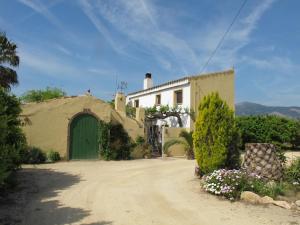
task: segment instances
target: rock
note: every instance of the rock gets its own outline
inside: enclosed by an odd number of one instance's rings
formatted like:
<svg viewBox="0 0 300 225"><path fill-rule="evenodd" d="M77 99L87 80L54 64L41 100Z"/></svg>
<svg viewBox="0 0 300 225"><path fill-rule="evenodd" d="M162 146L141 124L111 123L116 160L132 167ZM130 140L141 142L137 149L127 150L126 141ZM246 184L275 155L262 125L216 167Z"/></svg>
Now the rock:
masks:
<svg viewBox="0 0 300 225"><path fill-rule="evenodd" d="M285 201L276 201L272 198L268 196L261 197L258 195L254 193L249 191L244 191L246 192L242 192L240 197L243 201L256 204L273 204L286 209L296 208L300 208L298 207L297 207L296 203L292 205Z"/></svg>
<svg viewBox="0 0 300 225"><path fill-rule="evenodd" d="M288 202L284 201L273 201L273 204L281 207L287 209L291 209L291 206Z"/></svg>
<svg viewBox="0 0 300 225"><path fill-rule="evenodd" d="M258 195L252 192L248 191L243 191L245 192L242 192L240 197L241 199L242 200L246 202L255 203L260 203L261 201L261 197Z"/></svg>
<svg viewBox="0 0 300 225"><path fill-rule="evenodd" d="M268 196L265 196L260 199L260 203L265 204L273 204L274 201L273 198L272 198Z"/></svg>
<svg viewBox="0 0 300 225"><path fill-rule="evenodd" d="M291 209L293 210L297 210L298 208L296 204L295 203L291 203Z"/></svg>
<svg viewBox="0 0 300 225"><path fill-rule="evenodd" d="M299 207L300 207L300 200L298 200L294 203Z"/></svg>

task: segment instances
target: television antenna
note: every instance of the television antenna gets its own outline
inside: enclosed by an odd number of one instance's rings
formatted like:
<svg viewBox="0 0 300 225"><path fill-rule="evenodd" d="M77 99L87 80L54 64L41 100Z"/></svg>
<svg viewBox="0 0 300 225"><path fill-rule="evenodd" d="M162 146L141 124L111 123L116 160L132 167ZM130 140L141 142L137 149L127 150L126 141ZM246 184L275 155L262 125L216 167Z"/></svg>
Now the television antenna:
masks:
<svg viewBox="0 0 300 225"><path fill-rule="evenodd" d="M117 90L121 92L121 93L125 93L124 92L127 88L127 82L124 81L120 81L122 82L118 83Z"/></svg>

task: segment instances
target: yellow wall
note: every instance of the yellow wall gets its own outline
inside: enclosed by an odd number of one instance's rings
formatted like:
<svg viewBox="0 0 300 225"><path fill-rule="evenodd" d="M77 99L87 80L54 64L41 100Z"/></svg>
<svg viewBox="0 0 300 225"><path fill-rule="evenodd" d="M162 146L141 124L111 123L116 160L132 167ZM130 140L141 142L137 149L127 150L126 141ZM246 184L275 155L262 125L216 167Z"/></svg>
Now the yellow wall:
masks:
<svg viewBox="0 0 300 225"><path fill-rule="evenodd" d="M172 140L173 139L180 139L179 135L182 130L186 130L185 128L169 127L164 127L162 133L162 145L168 141ZM171 146L168 150L168 156L181 156L185 155L185 151L184 146L180 144L178 144Z"/></svg>
<svg viewBox="0 0 300 225"><path fill-rule="evenodd" d="M191 88L191 109L194 110L197 116L198 111L198 107L200 102L203 97L213 92L218 92L221 98L226 101L230 108L234 110L235 106L235 100L234 77L234 70L227 70L229 71L220 72L197 76L190 78ZM194 123L195 122L191 121L191 129L195 128L194 127Z"/></svg>
<svg viewBox="0 0 300 225"><path fill-rule="evenodd" d="M138 135L143 135L143 128L134 120L120 115L115 111L113 110L111 106L103 101L91 96L80 96L78 97L69 97L51 100L39 103L30 103L22 106L22 119L27 122L23 129L27 139L28 144L39 147L45 151L49 151L51 149L59 152L62 157L67 157L68 139L68 125L71 118L78 113L87 110L96 115L100 119L106 122L111 121L114 115L114 120L120 122L128 132L130 136L134 138Z"/></svg>
<svg viewBox="0 0 300 225"><path fill-rule="evenodd" d="M135 140L137 136L141 136L144 137L144 124L140 122L139 122L135 119L123 116L123 114L115 111L112 111L112 120L121 123L132 139Z"/></svg>

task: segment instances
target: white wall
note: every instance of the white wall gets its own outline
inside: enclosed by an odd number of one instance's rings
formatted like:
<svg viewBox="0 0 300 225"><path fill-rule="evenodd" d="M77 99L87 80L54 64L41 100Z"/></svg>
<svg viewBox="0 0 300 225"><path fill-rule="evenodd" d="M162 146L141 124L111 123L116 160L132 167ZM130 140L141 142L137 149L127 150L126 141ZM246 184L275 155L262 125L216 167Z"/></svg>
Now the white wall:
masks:
<svg viewBox="0 0 300 225"><path fill-rule="evenodd" d="M145 93L143 92L127 96L126 100L127 104L130 100L133 106L135 100L139 100L139 107L143 107L144 108L148 107L152 107L155 105L156 95L160 94L161 96L161 105L169 105L170 108L174 107L174 91L178 90L182 90L183 92L183 101L182 105L179 106L183 108L190 108L190 83L185 80L184 81L176 83L177 84L172 84L149 91ZM179 127L178 123L176 118L171 117L164 120L162 120L158 121L157 125L162 125L167 123L170 127ZM182 116L183 127L189 128L190 126L190 118L187 114Z"/></svg>

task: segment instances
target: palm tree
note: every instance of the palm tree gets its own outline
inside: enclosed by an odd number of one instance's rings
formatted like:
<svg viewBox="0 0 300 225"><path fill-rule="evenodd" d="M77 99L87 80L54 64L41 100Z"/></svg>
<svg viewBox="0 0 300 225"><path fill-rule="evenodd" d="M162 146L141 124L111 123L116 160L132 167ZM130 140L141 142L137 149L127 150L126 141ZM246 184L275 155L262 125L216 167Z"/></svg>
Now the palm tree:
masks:
<svg viewBox="0 0 300 225"><path fill-rule="evenodd" d="M188 132L183 130L179 135L182 139L173 139L169 141L168 141L164 144L163 149L164 153L167 153L169 148L174 145L176 144L180 144L184 145L185 151L186 151L186 155L187 159L194 159L193 143L193 139L192 136L193 132Z"/></svg>
<svg viewBox="0 0 300 225"><path fill-rule="evenodd" d="M18 84L18 79L16 71L4 65L8 65L13 67L17 67L19 64L19 58L16 51L17 45L14 43L9 41L6 36L5 33L0 33L0 87L2 87L6 89L10 89L12 85L14 85Z"/></svg>

